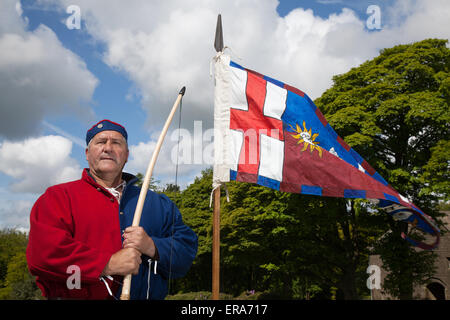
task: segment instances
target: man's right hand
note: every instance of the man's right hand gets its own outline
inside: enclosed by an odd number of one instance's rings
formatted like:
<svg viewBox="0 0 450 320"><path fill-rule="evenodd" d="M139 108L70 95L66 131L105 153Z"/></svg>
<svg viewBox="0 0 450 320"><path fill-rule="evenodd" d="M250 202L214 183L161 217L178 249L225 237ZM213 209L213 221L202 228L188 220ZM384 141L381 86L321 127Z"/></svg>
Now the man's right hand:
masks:
<svg viewBox="0 0 450 320"><path fill-rule="evenodd" d="M142 262L141 257L141 253L137 250L133 248L125 248L120 250L113 254L104 269L101 275L122 275L124 276L130 274L137 275L139 270L139 266Z"/></svg>

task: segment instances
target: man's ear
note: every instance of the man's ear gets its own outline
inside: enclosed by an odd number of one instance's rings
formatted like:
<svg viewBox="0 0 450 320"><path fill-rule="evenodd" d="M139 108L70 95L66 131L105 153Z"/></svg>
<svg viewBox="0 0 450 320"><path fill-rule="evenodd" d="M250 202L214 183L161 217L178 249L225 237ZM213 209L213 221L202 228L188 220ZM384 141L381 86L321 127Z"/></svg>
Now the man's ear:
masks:
<svg viewBox="0 0 450 320"><path fill-rule="evenodd" d="M88 161L88 148L85 149L86 160Z"/></svg>

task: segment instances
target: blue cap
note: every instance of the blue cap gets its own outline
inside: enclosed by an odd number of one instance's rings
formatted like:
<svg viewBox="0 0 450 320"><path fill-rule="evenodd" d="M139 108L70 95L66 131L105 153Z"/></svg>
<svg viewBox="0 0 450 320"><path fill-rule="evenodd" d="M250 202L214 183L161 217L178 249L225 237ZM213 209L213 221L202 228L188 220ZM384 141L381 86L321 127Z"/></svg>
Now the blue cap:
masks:
<svg viewBox="0 0 450 320"><path fill-rule="evenodd" d="M128 136L126 130L123 126L119 124L106 119L104 119L97 123L88 130L86 134L86 144L88 145L91 139L97 134L103 131L107 131L108 130L112 131L116 131L122 134L126 141Z"/></svg>

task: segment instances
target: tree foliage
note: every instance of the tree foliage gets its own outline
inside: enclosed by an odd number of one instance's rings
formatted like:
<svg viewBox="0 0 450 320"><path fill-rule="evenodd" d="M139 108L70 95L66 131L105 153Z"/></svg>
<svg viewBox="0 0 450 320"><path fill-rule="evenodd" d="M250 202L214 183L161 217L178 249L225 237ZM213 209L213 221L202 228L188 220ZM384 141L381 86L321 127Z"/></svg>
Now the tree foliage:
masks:
<svg viewBox="0 0 450 320"><path fill-rule="evenodd" d="M449 74L450 54L445 40L430 39L408 45L401 45L382 50L379 56L346 73L333 77L334 85L319 98L316 103L330 123L343 138L390 182L398 190L426 207L430 207L430 202L436 199L436 193L448 195L448 184L433 184L428 180L433 174L439 182L448 181L449 161L448 150L450 114L449 109L450 78Z"/></svg>
<svg viewBox="0 0 450 320"><path fill-rule="evenodd" d="M339 290L341 297L355 298L368 293L365 283L369 244L373 244L375 238L374 225L380 223L379 217L366 214L367 209L361 202L354 205L357 210L347 209L348 203L343 199L327 199L280 192L260 186L246 183L230 182L227 187L231 201L227 203L225 193L222 187L221 214L221 286L224 292L237 295L250 290L265 291L270 298L332 298L334 291ZM179 207L187 224L193 228L199 237L199 252L187 277L177 281L171 285L171 294L181 291L197 291L210 290L211 282L212 210L209 206L212 176L212 170L206 170L187 189L182 192Z"/></svg>
<svg viewBox="0 0 450 320"><path fill-rule="evenodd" d="M221 241L222 289L235 293L248 289L269 290L282 297L308 297L312 291L322 297L356 299L369 294L365 284L369 254L379 253L389 274L385 283L385 291L399 298L412 298L412 286L425 282L433 272L434 256L432 252L417 251L400 238L400 233L407 226L396 222L383 212L378 212L366 201L320 198L282 193L258 186L241 183L229 183L228 188L232 202L222 202L221 217ZM334 85L315 101L333 128L395 188L432 216L438 217L436 210L440 200L448 199L449 139L449 51L444 40L429 39L416 43L382 50L379 56L346 73L333 77ZM210 286L211 210L207 208L210 190L211 172L204 171L202 176L182 194L181 211L201 237L199 254L192 273L204 291Z"/></svg>
<svg viewBox="0 0 450 320"><path fill-rule="evenodd" d="M25 252L28 239L27 234L11 229L7 229L5 230L0 230L0 299L12 299L16 300L33 299L40 299L42 294L35 283L34 279L30 274L28 270Z"/></svg>
<svg viewBox="0 0 450 320"><path fill-rule="evenodd" d="M330 198L284 193L253 184L230 182L227 186L231 202L226 201L225 190L221 187L221 288L224 293L244 297L257 290L259 298L332 299L359 299L371 295L366 285L369 254L380 254L385 269L389 272L384 283L384 290L397 298L411 299L413 286L425 283L433 275L435 255L431 252L416 250L400 238L400 232L406 230L406 225L393 221L390 216L377 210L365 200ZM344 74L335 76L333 86L315 101L331 125L344 140L362 156L396 189L433 217L438 217L437 211L449 198L449 175L450 159L449 125L450 79L449 75L450 53L444 40L431 39L382 50L379 56ZM172 183L160 188L159 182L152 179L150 189L163 192L172 199L181 211L184 222L195 231L199 240L198 254L189 273L183 278L169 281L169 294L211 291L212 209L210 205L212 170L207 168L184 191ZM26 235L13 230L0 231L0 299L33 299L41 296L26 268L25 250L27 239Z"/></svg>
<svg viewBox="0 0 450 320"><path fill-rule="evenodd" d="M334 85L315 102L339 134L359 153L395 188L432 216L438 217L436 210L440 201L448 200L450 159L449 152L449 134L450 50L446 47L447 40L429 39L423 41L382 50L379 56L346 73L333 77ZM423 283L431 274L425 270L432 270L434 261L432 252L418 252L406 245L399 245L398 234L402 231L390 224L392 235L384 238L378 248L386 267L390 272L386 281L386 291L397 297L412 298L412 284Z"/></svg>

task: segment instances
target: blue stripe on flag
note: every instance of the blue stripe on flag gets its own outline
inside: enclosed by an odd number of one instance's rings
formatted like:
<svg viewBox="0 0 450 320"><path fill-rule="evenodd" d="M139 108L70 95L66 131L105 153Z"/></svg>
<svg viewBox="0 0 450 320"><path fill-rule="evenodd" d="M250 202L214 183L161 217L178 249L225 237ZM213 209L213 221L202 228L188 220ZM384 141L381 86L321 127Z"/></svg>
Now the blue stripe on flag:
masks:
<svg viewBox="0 0 450 320"><path fill-rule="evenodd" d="M379 201L378 205L381 209L382 208L392 205L392 202L384 199L379 199Z"/></svg>
<svg viewBox="0 0 450 320"><path fill-rule="evenodd" d="M418 242L414 240L409 237L406 237L405 240L412 244L414 246L418 246Z"/></svg>
<svg viewBox="0 0 450 320"><path fill-rule="evenodd" d="M364 160L358 153L351 148L349 151L350 154L356 159L359 164L361 164Z"/></svg>
<svg viewBox="0 0 450 320"><path fill-rule="evenodd" d="M375 173L372 177L383 184L387 186L388 184L381 175L378 174L378 172L375 172Z"/></svg>
<svg viewBox="0 0 450 320"><path fill-rule="evenodd" d="M272 179L262 176L258 176L257 184L271 188L277 190L279 190L280 185L280 181Z"/></svg>
<svg viewBox="0 0 450 320"><path fill-rule="evenodd" d="M234 62L230 60L230 65L231 67L235 67L240 69L245 70L245 68Z"/></svg>
<svg viewBox="0 0 450 320"><path fill-rule="evenodd" d="M384 193L383 193L386 199L392 201L396 203L400 203L399 199L397 197Z"/></svg>
<svg viewBox="0 0 450 320"><path fill-rule="evenodd" d="M304 97L307 101L308 101L310 106L313 111L314 111L318 108L317 107L314 103L305 92Z"/></svg>
<svg viewBox="0 0 450 320"><path fill-rule="evenodd" d="M301 188L301 192L302 194L317 195L322 196L322 188L317 186L302 185Z"/></svg>
<svg viewBox="0 0 450 320"><path fill-rule="evenodd" d="M284 83L275 79L271 78L267 76L263 76L263 79L272 83L282 88L284 88Z"/></svg>
<svg viewBox="0 0 450 320"><path fill-rule="evenodd" d="M321 123L313 112L311 115L311 108L309 104L308 100L288 90L287 93L286 108L282 116L282 121L288 123L294 127L294 129L296 124L301 125L303 120L307 122L309 127L315 126L313 122Z"/></svg>
<svg viewBox="0 0 450 320"><path fill-rule="evenodd" d="M425 213L419 208L413 204L412 205L413 209L424 215Z"/></svg>
<svg viewBox="0 0 450 320"><path fill-rule="evenodd" d="M344 198L366 198L366 191L364 190L346 189L344 189Z"/></svg>
<svg viewBox="0 0 450 320"><path fill-rule="evenodd" d="M230 180L236 180L237 175L237 171L231 170L230 168Z"/></svg>
<svg viewBox="0 0 450 320"><path fill-rule="evenodd" d="M336 132L334 130L330 125L329 122L326 126L326 128L328 132L331 136L333 140L336 140L338 136Z"/></svg>

